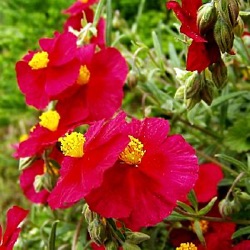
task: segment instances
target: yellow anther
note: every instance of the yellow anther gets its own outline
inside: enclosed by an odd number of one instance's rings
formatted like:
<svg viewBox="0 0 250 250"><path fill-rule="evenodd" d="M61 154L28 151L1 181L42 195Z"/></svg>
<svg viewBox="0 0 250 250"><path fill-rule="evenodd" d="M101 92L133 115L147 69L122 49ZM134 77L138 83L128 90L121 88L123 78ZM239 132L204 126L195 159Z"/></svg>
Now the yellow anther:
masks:
<svg viewBox="0 0 250 250"><path fill-rule="evenodd" d="M76 84L82 85L87 84L89 80L90 76L90 73L86 65L82 66L81 66L79 71L79 75L76 82L78 83Z"/></svg>
<svg viewBox="0 0 250 250"><path fill-rule="evenodd" d="M70 134L66 133L65 137L61 137L58 141L61 142L61 149L63 153L65 156L76 157L82 157L84 154L83 147L86 140L83 134L77 132L73 132Z"/></svg>
<svg viewBox="0 0 250 250"><path fill-rule="evenodd" d="M181 243L180 247L177 247L176 250L197 250L197 247L192 243Z"/></svg>
<svg viewBox="0 0 250 250"><path fill-rule="evenodd" d="M207 232L208 230L209 222L205 220L201 220L199 221L200 227L201 229L203 234ZM193 232L195 232L194 225L193 221L191 224L191 228Z"/></svg>
<svg viewBox="0 0 250 250"><path fill-rule="evenodd" d="M28 137L28 134L22 134L19 138L19 142L22 142L28 139L29 135Z"/></svg>
<svg viewBox="0 0 250 250"><path fill-rule="evenodd" d="M126 148L125 147L124 151L120 154L119 159L130 165L136 165L140 163L146 151L144 150L143 149L144 145L137 139L132 136L129 135L130 141Z"/></svg>
<svg viewBox="0 0 250 250"><path fill-rule="evenodd" d="M48 53L44 51L40 52L38 52L34 54L32 58L29 62L28 65L34 70L45 68L47 67L49 61L48 57Z"/></svg>
<svg viewBox="0 0 250 250"><path fill-rule="evenodd" d="M80 2L84 3L88 3L88 0L80 0Z"/></svg>
<svg viewBox="0 0 250 250"><path fill-rule="evenodd" d="M39 122L40 126L44 127L50 130L51 131L56 131L58 127L60 118L59 112L50 110L45 112L39 117L41 121Z"/></svg>

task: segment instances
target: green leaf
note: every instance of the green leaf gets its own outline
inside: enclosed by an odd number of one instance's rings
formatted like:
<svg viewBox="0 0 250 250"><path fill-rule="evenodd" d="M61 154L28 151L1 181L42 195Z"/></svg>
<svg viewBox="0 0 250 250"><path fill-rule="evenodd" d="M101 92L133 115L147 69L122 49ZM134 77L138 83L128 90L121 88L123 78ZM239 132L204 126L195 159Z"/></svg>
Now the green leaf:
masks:
<svg viewBox="0 0 250 250"><path fill-rule="evenodd" d="M112 41L112 32L111 34L112 30L112 0L107 0L106 7L107 18L106 19L106 42L107 46L110 46Z"/></svg>
<svg viewBox="0 0 250 250"><path fill-rule="evenodd" d="M180 207L184 210L190 213L194 214L195 212L192 207L188 205L185 203L178 201L177 200L177 205Z"/></svg>
<svg viewBox="0 0 250 250"><path fill-rule="evenodd" d="M214 197L205 207L198 211L198 214L201 215L205 215L206 214L211 210L215 203L217 199L217 197Z"/></svg>
<svg viewBox="0 0 250 250"><path fill-rule="evenodd" d="M196 195L194 190L193 189L189 192L188 197L188 198L195 210L196 212L198 209L198 203Z"/></svg>
<svg viewBox="0 0 250 250"><path fill-rule="evenodd" d="M213 108L219 106L225 102L236 97L241 96L248 93L247 91L237 91L239 92L228 93L230 94L223 95L213 100L213 102L211 106L209 107Z"/></svg>
<svg viewBox="0 0 250 250"><path fill-rule="evenodd" d="M48 245L48 250L56 250L55 246L56 240L56 231L57 223L59 222L58 220L53 222L51 231L49 236Z"/></svg>
<svg viewBox="0 0 250 250"><path fill-rule="evenodd" d="M202 231L201 226L199 220L195 220L194 223L194 227L193 227L196 234L198 238L203 245L205 245L205 241Z"/></svg>
<svg viewBox="0 0 250 250"><path fill-rule="evenodd" d="M187 220L187 217L174 211L170 214L172 215L169 215L166 219L166 221L178 221Z"/></svg>
<svg viewBox="0 0 250 250"><path fill-rule="evenodd" d="M246 227L238 229L236 232L234 232L231 238L234 239L243 235L250 234L250 226L246 226Z"/></svg>
<svg viewBox="0 0 250 250"><path fill-rule="evenodd" d="M234 165L240 169L240 170L244 172L247 171L247 167L241 162L234 158L224 154L216 154L215 157L217 157L226 161Z"/></svg>
<svg viewBox="0 0 250 250"><path fill-rule="evenodd" d="M161 70L164 71L163 55L161 45L159 41L158 37L155 31L152 32L153 42L157 58L158 60L159 58L160 66Z"/></svg>
<svg viewBox="0 0 250 250"><path fill-rule="evenodd" d="M102 14L102 11L105 0L100 0L98 4L96 9L94 18L93 23L93 24L96 28L96 26Z"/></svg>
<svg viewBox="0 0 250 250"><path fill-rule="evenodd" d="M250 115L248 115L246 116L241 118L236 121L233 125L233 126L228 129L228 132L226 136L225 137L225 143L230 149L239 153L245 152L249 150L250 150Z"/></svg>
<svg viewBox="0 0 250 250"><path fill-rule="evenodd" d="M240 10L239 15L245 17L249 17L250 15L250 11L241 11Z"/></svg>

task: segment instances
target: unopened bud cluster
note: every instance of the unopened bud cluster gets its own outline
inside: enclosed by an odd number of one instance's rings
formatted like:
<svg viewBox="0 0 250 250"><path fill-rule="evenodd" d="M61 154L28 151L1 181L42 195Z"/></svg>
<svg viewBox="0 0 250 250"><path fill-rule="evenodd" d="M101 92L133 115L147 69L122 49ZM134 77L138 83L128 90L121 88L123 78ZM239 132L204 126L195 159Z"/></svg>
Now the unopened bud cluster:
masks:
<svg viewBox="0 0 250 250"><path fill-rule="evenodd" d="M149 239L150 237L144 233L138 232L133 232L123 227L117 229L116 222L112 219L106 219L94 212L92 212L87 204L85 204L82 212L88 225L88 231L92 241L101 246L105 246L105 250L117 250L121 246L125 250L141 249L137 245L144 241Z"/></svg>

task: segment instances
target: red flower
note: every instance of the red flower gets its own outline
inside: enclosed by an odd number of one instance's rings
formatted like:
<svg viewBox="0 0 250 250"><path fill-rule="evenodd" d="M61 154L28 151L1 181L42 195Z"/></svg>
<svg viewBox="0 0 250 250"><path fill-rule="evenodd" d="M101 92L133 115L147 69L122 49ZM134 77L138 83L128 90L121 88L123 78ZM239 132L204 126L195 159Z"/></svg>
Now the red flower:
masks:
<svg viewBox="0 0 250 250"><path fill-rule="evenodd" d="M250 248L250 240L243 240L243 241L236 245L231 249L235 250L249 250Z"/></svg>
<svg viewBox="0 0 250 250"><path fill-rule="evenodd" d="M80 114L75 113L74 107L66 114L61 114L55 110L56 111L49 111L45 112L39 117L41 121L32 129L28 138L19 144L16 155L20 158L23 157L34 156L32 155L40 154L47 148L55 144L61 136L62 136L67 132L72 131L76 126L80 124L71 119L75 117L80 120L80 118L76 116Z"/></svg>
<svg viewBox="0 0 250 250"><path fill-rule="evenodd" d="M128 70L128 68L125 60L122 56L119 51L114 48L105 48L95 54L95 45L88 45L79 49L80 60L82 64L79 77L77 80L76 84L66 91L63 97L59 99L56 107L60 114L65 114L62 116L68 116L69 113L73 115L72 120L79 120L86 123L106 118L110 118L121 105L123 96L123 86Z"/></svg>
<svg viewBox="0 0 250 250"><path fill-rule="evenodd" d="M187 60L187 64L186 69L190 71L196 71L201 72L210 65L218 61L220 57L220 51L215 41L214 42L213 34L210 32L202 37L198 30L197 21L197 12L199 8L202 4L202 0L193 0L191 5L189 0L182 0L182 7L178 2L174 1L170 1L166 4L168 9L172 9L176 14L178 18L182 23L180 31L189 37L193 39L193 41L188 50Z"/></svg>
<svg viewBox="0 0 250 250"><path fill-rule="evenodd" d="M39 40L40 46L42 50L37 52L33 51L24 56L23 59L16 64L17 81L21 90L25 95L27 104L32 105L38 109L42 109L46 107L50 100L54 99L59 94L70 86L74 84L79 74L80 63L76 56L77 50L76 41L77 37L72 34L67 32L62 34L56 33L54 38L50 39L46 38Z"/></svg>
<svg viewBox="0 0 250 250"><path fill-rule="evenodd" d="M220 167L220 166L217 165L213 163L204 163L206 164L201 164L199 168L199 176L197 182L195 183L194 190L196 194L198 202L208 202L214 197L217 195L217 186L219 182L223 179L223 173Z"/></svg>
<svg viewBox="0 0 250 250"><path fill-rule="evenodd" d="M120 155L114 165L105 171L102 183L97 188L92 190L85 198L90 207L90 209L105 217L117 218L125 223L127 227L136 230L141 227L154 225L170 214L176 205L176 201L182 199L190 190L193 187L198 176L198 165L194 150L180 135L167 136L169 129L169 125L167 121L159 118L147 118L142 121L134 120L129 124L129 134L130 142Z"/></svg>
<svg viewBox="0 0 250 250"><path fill-rule="evenodd" d="M47 203L47 199L49 195L50 194L48 190L44 189L38 192L35 189L34 185L35 179L38 175L42 175L46 174L53 175L54 179L58 174L58 169L54 167L52 162L51 161L51 160L55 161L59 164L61 163L62 159L62 154L55 148L54 148L49 156L49 158L47 159L50 163L50 169L47 168L45 164L44 160L39 158L32 163L28 168L24 169L21 175L20 176L20 185L25 195L28 199L34 203L40 203L45 204Z"/></svg>
<svg viewBox="0 0 250 250"><path fill-rule="evenodd" d="M169 237L171 242L173 246L178 247L181 243L190 242L194 243L199 250L213 250L232 249L232 244L231 237L235 230L236 226L234 223L227 223L215 222L201 221L201 226L206 243L206 247L201 244L198 239L196 235L192 229L192 224L189 222L183 224L183 228L179 229L172 230Z"/></svg>
<svg viewBox="0 0 250 250"><path fill-rule="evenodd" d="M17 239L21 230L18 226L24 220L28 213L28 211L16 206L13 206L12 208L8 210L7 215L7 224L6 229L4 234L3 234L1 226L0 227L0 249L3 250L12 250Z"/></svg>
<svg viewBox="0 0 250 250"><path fill-rule="evenodd" d="M126 131L125 114L119 114L112 120L105 123L103 120L95 123L90 127L85 135L78 133L73 133L60 140L62 145L62 150L66 156L62 164L60 172L61 176L56 186L51 193L48 202L53 209L67 206L78 201L83 198L93 189L99 186L102 181L104 172L114 164L120 153L124 148L128 142L127 134Z"/></svg>

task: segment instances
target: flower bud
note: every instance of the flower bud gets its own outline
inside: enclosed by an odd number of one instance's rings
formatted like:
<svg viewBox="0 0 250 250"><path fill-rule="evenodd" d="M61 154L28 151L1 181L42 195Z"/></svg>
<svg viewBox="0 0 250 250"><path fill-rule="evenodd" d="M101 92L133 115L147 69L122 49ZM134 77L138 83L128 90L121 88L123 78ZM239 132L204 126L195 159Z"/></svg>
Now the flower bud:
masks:
<svg viewBox="0 0 250 250"><path fill-rule="evenodd" d="M185 83L186 87L186 97L187 99L191 98L199 92L201 88L201 79L200 74L196 73L198 72L193 72L193 74L189 77L188 78Z"/></svg>
<svg viewBox="0 0 250 250"><path fill-rule="evenodd" d="M222 53L228 52L232 49L234 40L234 34L231 27L228 24L220 15L217 20L215 24L214 31L214 37L217 44Z"/></svg>
<svg viewBox="0 0 250 250"><path fill-rule="evenodd" d="M34 188L36 192L39 192L44 189L44 175L37 175L35 178L34 184Z"/></svg>
<svg viewBox="0 0 250 250"><path fill-rule="evenodd" d="M137 84L138 80L138 76L135 71L131 70L128 74L127 79L128 85L131 89L135 87Z"/></svg>
<svg viewBox="0 0 250 250"><path fill-rule="evenodd" d="M90 210L88 204L85 203L83 207L83 208L82 212L84 216L87 223L90 224L93 220L98 218L98 215Z"/></svg>
<svg viewBox="0 0 250 250"><path fill-rule="evenodd" d="M127 233L126 231L126 241L133 244L137 244L136 245L141 243L142 242L150 239L150 236L146 234L139 232L132 232L128 231Z"/></svg>
<svg viewBox="0 0 250 250"><path fill-rule="evenodd" d="M135 244L127 243L129 242L124 242L123 246L122 244L123 250L140 250L141 248Z"/></svg>
<svg viewBox="0 0 250 250"><path fill-rule="evenodd" d="M224 88L227 82L227 68L223 60L221 58L219 61L209 66L209 69L212 74L212 79L215 85L218 89L220 89Z"/></svg>
<svg viewBox="0 0 250 250"><path fill-rule="evenodd" d="M196 94L196 95L189 99L188 100L187 98L185 103L188 110L191 110L195 105L201 101L201 99L200 94Z"/></svg>
<svg viewBox="0 0 250 250"><path fill-rule="evenodd" d="M234 34L239 37L243 37L242 36L244 32L244 23L243 19L239 16L238 15L237 23L233 30Z"/></svg>
<svg viewBox="0 0 250 250"><path fill-rule="evenodd" d="M99 245L103 245L105 241L107 238L106 226L104 222L101 220L96 218L89 224L88 229L88 231L91 238L95 243Z"/></svg>
<svg viewBox="0 0 250 250"><path fill-rule="evenodd" d="M226 21L227 23L233 27L235 27L236 23L237 23L237 19L239 15L239 5L238 0L221 0L219 1L219 5L218 7L219 11Z"/></svg>
<svg viewBox="0 0 250 250"><path fill-rule="evenodd" d="M211 104L213 100L214 93L213 88L213 83L211 81L207 80L205 80L205 84L201 91L200 90L200 95L201 99L209 105L211 105Z"/></svg>
<svg viewBox="0 0 250 250"><path fill-rule="evenodd" d="M108 250L117 250L119 247L118 243L113 241L107 241L107 243L105 243L105 249Z"/></svg>
<svg viewBox="0 0 250 250"><path fill-rule="evenodd" d="M199 8L197 16L197 23L200 33L200 34L204 34L209 30L213 28L215 23L217 19L217 13L214 3L208 3L204 4Z"/></svg>
<svg viewBox="0 0 250 250"><path fill-rule="evenodd" d="M176 99L183 100L185 95L185 86L180 86L177 90L174 97Z"/></svg>

